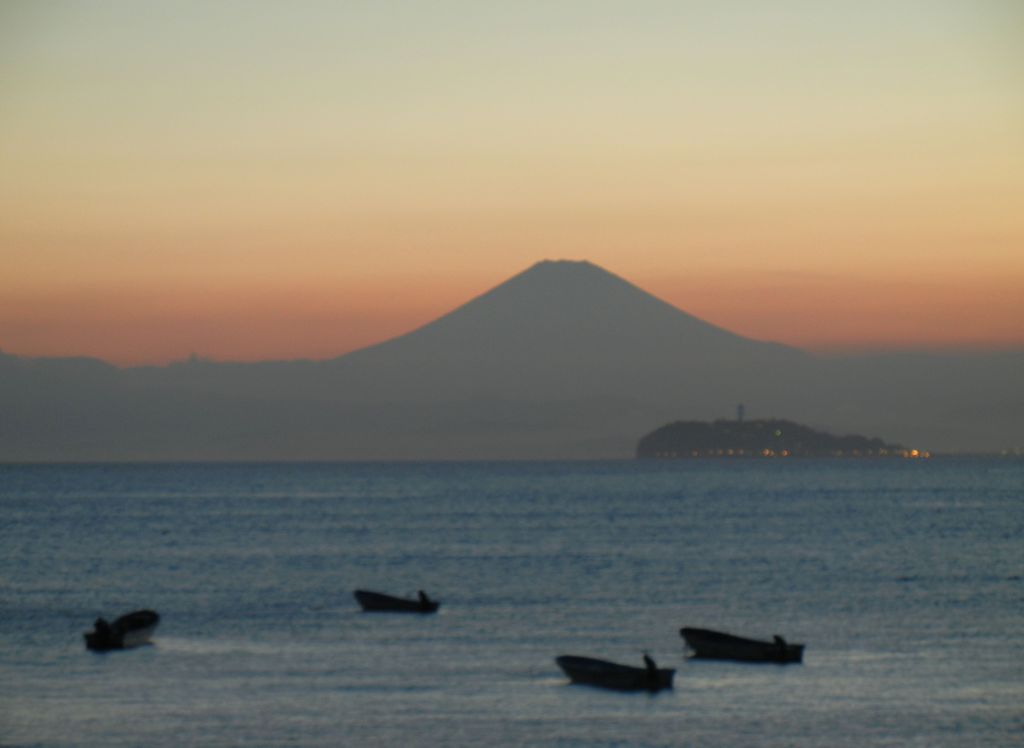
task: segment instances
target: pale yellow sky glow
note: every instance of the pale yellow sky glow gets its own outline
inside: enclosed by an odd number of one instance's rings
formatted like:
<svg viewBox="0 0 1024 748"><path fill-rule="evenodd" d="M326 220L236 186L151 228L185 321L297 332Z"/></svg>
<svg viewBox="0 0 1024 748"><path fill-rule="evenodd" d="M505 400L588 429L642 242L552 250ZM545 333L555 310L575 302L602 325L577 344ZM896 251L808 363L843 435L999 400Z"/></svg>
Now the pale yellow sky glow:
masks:
<svg viewBox="0 0 1024 748"><path fill-rule="evenodd" d="M691 313L742 334L820 349L1024 346L1024 3L994 0L875 2L407 2L100 2L6 2L0 13L0 349L24 355L93 355L119 363L164 362L195 353L220 359L325 358L413 329L545 257L590 259Z"/></svg>

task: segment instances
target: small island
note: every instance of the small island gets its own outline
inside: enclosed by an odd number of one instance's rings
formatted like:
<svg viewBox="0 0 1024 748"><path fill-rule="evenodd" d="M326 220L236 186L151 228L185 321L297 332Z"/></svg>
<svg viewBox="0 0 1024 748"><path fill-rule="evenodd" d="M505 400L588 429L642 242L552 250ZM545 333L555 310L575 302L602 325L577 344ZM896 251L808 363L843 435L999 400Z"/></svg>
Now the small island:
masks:
<svg viewBox="0 0 1024 748"><path fill-rule="evenodd" d="M880 457L925 458L931 456L926 452L859 435L838 436L816 430L788 420L765 419L761 420L717 420L713 422L681 421L663 426L639 439L636 454L637 458L674 459L715 458L765 458L782 457L875 458Z"/></svg>

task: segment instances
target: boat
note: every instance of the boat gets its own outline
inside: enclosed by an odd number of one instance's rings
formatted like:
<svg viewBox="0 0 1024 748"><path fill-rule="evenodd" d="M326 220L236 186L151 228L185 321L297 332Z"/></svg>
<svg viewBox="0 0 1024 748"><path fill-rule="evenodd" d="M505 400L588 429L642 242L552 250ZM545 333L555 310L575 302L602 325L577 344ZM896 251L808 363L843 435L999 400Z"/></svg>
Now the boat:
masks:
<svg viewBox="0 0 1024 748"><path fill-rule="evenodd" d="M556 662L573 684L582 684L617 690L646 690L651 692L671 688L675 670L659 668L649 656L644 655L645 667L630 666L588 657L565 655L556 658Z"/></svg>
<svg viewBox="0 0 1024 748"><path fill-rule="evenodd" d="M776 635L772 641L755 640L706 629L685 627L680 630L681 635L693 653L692 657L708 659L725 659L749 662L801 663L805 645L788 643L783 637Z"/></svg>
<svg viewBox="0 0 1024 748"><path fill-rule="evenodd" d="M111 623L100 617L95 622L93 631L83 634L87 649L100 652L134 647L149 643L152 634L160 620L160 615L151 610L139 610L120 616Z"/></svg>
<svg viewBox="0 0 1024 748"><path fill-rule="evenodd" d="M440 601L432 600L420 589L416 599L403 598L366 590L355 590L354 595L364 612L393 612L432 613L437 611L440 605Z"/></svg>

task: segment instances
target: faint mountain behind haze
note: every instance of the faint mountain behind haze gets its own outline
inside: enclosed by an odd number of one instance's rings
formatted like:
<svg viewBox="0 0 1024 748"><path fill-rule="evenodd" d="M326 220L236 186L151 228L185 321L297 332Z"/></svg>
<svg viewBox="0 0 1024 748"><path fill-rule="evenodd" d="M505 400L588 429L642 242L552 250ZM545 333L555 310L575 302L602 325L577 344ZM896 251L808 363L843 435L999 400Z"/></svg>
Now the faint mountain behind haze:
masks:
<svg viewBox="0 0 1024 748"><path fill-rule="evenodd" d="M734 351L748 346L779 349L784 347L750 340L698 319L658 299L625 280L588 262L543 261L440 318L406 335L364 350L363 354L399 346L420 346L421 350L498 344L515 349L512 353L526 357L534 353L558 355L568 341L574 346L574 352L588 355L610 344L649 352L660 344L694 346L706 353Z"/></svg>
<svg viewBox="0 0 1024 748"><path fill-rule="evenodd" d="M816 357L787 346L745 338L694 317L589 262L543 261L447 314L407 334L331 360L227 363L192 360L159 367L119 368L91 359L34 359L0 354L0 460L373 459L497 459L630 457L639 436L669 421L730 417L739 402L747 403L749 415L786 417L836 433L856 431L931 449L991 450L1022 443L1024 352L995 354Z"/></svg>
<svg viewBox="0 0 1024 748"><path fill-rule="evenodd" d="M416 392L429 397L561 398L633 396L639 390L653 388L669 392L712 369L806 358L803 353L788 347L746 339L691 316L589 262L543 261L446 315L406 335L343 357L336 363L365 372L374 369L392 391Z"/></svg>

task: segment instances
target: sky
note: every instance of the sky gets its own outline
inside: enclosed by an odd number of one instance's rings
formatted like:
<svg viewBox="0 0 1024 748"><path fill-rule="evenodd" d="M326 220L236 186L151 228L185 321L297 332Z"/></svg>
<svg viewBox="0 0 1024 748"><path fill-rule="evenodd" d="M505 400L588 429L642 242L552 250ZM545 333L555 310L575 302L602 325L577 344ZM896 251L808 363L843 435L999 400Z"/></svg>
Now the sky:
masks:
<svg viewBox="0 0 1024 748"><path fill-rule="evenodd" d="M1003 349L1024 347L1024 4L1016 0L752 1L690 2L567 0L384 2L141 1L46 2L4 0L0 5L0 350L26 356L89 355L122 365L169 362L194 354L218 360L327 358L410 331L544 259L588 259L698 317L744 335L826 352L898 349Z"/></svg>

